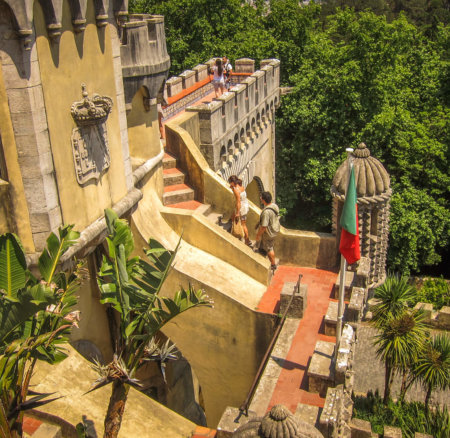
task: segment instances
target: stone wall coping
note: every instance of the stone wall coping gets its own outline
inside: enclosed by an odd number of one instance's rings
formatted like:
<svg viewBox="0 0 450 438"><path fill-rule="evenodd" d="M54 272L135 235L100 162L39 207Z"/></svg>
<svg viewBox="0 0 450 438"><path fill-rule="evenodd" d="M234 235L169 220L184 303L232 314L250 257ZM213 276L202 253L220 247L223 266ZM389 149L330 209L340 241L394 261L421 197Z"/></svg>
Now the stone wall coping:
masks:
<svg viewBox="0 0 450 438"><path fill-rule="evenodd" d="M125 29L142 27L147 26L147 21L141 20L132 20L134 21L130 21L123 24L123 26Z"/></svg>
<svg viewBox="0 0 450 438"><path fill-rule="evenodd" d="M186 70L182 72L179 76L183 78L183 77L185 78L189 78L195 75L195 71L193 70Z"/></svg>
<svg viewBox="0 0 450 438"><path fill-rule="evenodd" d="M219 97L212 100L216 101L220 101L224 103L225 103L233 99L234 99L235 96L233 92L232 91L230 92L226 92Z"/></svg>
<svg viewBox="0 0 450 438"><path fill-rule="evenodd" d="M209 67L205 64L200 64L196 66L191 70L197 71L199 72L207 69Z"/></svg>
<svg viewBox="0 0 450 438"><path fill-rule="evenodd" d="M170 78L165 82L173 85L177 84L181 82L182 82L182 78L178 76L174 76Z"/></svg>
<svg viewBox="0 0 450 438"><path fill-rule="evenodd" d="M249 58L240 58L235 61L239 63L240 64L254 64L255 61L253 59Z"/></svg>
<svg viewBox="0 0 450 438"><path fill-rule="evenodd" d="M223 103L223 102L218 100L214 100L209 103L205 103L194 107L190 107L186 108L186 111L196 112L203 113L212 113L216 111L222 107Z"/></svg>
<svg viewBox="0 0 450 438"><path fill-rule="evenodd" d="M253 73L252 74L250 77L261 78L259 77L263 77L267 74L266 73L265 71L258 70Z"/></svg>
<svg viewBox="0 0 450 438"><path fill-rule="evenodd" d="M244 79L242 82L243 83L250 85L256 82L256 76L255 78L252 74L252 76L250 76Z"/></svg>

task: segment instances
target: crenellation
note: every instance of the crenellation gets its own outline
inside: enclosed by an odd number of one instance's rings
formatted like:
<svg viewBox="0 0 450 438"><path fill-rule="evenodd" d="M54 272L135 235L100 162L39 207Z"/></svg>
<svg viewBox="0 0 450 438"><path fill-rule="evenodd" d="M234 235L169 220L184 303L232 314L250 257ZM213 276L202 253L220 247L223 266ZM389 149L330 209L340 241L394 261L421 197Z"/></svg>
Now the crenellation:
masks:
<svg viewBox="0 0 450 438"><path fill-rule="evenodd" d="M207 78L208 76L208 66L204 64L200 64L196 66L193 69L195 73L195 82L199 82Z"/></svg>
<svg viewBox="0 0 450 438"><path fill-rule="evenodd" d="M187 89L191 87L195 84L196 80L196 72L193 70L186 70L179 75L181 77L182 81L182 87L183 89Z"/></svg>

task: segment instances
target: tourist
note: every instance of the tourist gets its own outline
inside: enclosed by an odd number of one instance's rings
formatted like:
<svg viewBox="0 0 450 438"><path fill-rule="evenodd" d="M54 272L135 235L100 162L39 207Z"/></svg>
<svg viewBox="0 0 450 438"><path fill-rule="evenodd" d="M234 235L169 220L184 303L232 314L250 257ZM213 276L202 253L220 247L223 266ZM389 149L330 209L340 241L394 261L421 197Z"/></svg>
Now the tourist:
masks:
<svg viewBox="0 0 450 438"><path fill-rule="evenodd" d="M246 192L242 184L242 180L235 175L229 177L228 181L233 192L235 197L235 209L232 218L233 222L237 216L240 218L242 227L244 232L245 243L251 248L252 244L249 238L247 225L246 225L248 210L249 212L249 205Z"/></svg>
<svg viewBox="0 0 450 438"><path fill-rule="evenodd" d="M225 55L222 59L222 62L224 70L225 86L228 91L230 89L231 81L232 66L227 57Z"/></svg>
<svg viewBox="0 0 450 438"><path fill-rule="evenodd" d="M256 245L260 253L267 255L271 263L271 268L274 272L277 268L275 258L275 254L273 246L275 237L277 236L280 230L279 213L279 207L274 203L272 203L272 194L266 191L261 194L261 200L264 206L260 216L256 238Z"/></svg>
<svg viewBox="0 0 450 438"><path fill-rule="evenodd" d="M212 69L213 75L213 80L212 82L214 86L215 96L217 99L222 93L223 95L225 88L224 68L223 70L222 60L219 58L217 58L215 64ZM219 88L220 90L220 94L219 96Z"/></svg>

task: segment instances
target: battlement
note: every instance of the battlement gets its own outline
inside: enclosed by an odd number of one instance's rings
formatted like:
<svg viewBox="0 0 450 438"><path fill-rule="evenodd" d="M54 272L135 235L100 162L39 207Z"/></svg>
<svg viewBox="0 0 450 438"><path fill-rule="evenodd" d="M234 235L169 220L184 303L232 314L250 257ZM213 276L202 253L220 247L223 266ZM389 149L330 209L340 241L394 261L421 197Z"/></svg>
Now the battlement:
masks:
<svg viewBox="0 0 450 438"><path fill-rule="evenodd" d="M16 30L23 41L26 49L30 49L31 39L33 32L33 1L25 0L5 0L12 12L16 22ZM111 6L108 0L95 0L94 3L96 23L98 27L103 27L107 25L110 18L116 18L119 22L123 22L126 18L128 14L128 0L114 0ZM60 37L62 28L63 0L47 0L42 4L48 35L52 40L57 41ZM86 20L87 0L72 0L70 3L73 29L75 33L84 32L86 25Z"/></svg>
<svg viewBox="0 0 450 438"><path fill-rule="evenodd" d="M138 14L134 15L130 15L130 21L122 25L121 45L120 54L121 52L122 71L126 104L130 105L133 97L142 85L148 89L149 98L156 98L159 91L163 83L167 76L170 65L170 59L167 52L163 16L143 14Z"/></svg>
<svg viewBox="0 0 450 438"><path fill-rule="evenodd" d="M226 179L232 174L240 175L244 182L251 181L253 177L252 162L254 158L269 140L269 130L274 120L274 111L279 102L279 74L280 62L276 60L265 60L262 69L252 73L245 71L236 74L245 73L251 74L240 78L240 82L228 92L209 103L204 103L194 107L188 107L187 111L198 113L200 126L200 149L211 167ZM249 63L246 59L245 69L249 70ZM237 60L237 68L241 67Z"/></svg>

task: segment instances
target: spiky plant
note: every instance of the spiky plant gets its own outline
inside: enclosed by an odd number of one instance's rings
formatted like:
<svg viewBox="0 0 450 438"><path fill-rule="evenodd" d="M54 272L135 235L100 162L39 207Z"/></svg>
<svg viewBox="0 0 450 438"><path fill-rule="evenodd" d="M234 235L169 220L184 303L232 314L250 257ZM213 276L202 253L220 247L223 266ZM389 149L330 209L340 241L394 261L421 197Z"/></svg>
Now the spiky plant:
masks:
<svg viewBox="0 0 450 438"><path fill-rule="evenodd" d="M385 388L383 401L386 405L390 397L392 379L395 372L407 369L411 363L416 357L422 345L423 340L427 335L427 327L423 320L424 318L422 311L410 311L405 309L402 313L384 320L384 323L375 337L375 344L377 347L377 356L384 361L385 367Z"/></svg>
<svg viewBox="0 0 450 438"><path fill-rule="evenodd" d="M176 251L168 251L156 240L151 239L149 243L150 248L145 251L148 260L130 256L134 248L134 240L129 226L126 221L122 220L111 210L106 210L105 215L109 234L106 239L108 251L104 258L97 278L101 294L101 302L112 306L118 313L119 323L116 331L113 335L114 341L114 359L112 363L99 368L100 375L92 390L112 383L112 392L105 420L105 438L114 438L118 435L130 386L140 387L135 377L139 369L151 358L164 362L173 354L168 346L156 348L153 339L160 329L173 318L190 309L200 306L212 306L211 300L201 290L195 291L191 286L186 290L182 288L175 295L173 299L162 297L159 294L172 266Z"/></svg>
<svg viewBox="0 0 450 438"><path fill-rule="evenodd" d="M447 333L442 333L426 341L419 353L414 369L414 374L421 382L426 390L425 406L428 412L429 403L432 392L436 389L446 390L450 385L450 338Z"/></svg>
<svg viewBox="0 0 450 438"><path fill-rule="evenodd" d="M371 321L376 327L380 328L386 321L403 313L409 302L412 302L417 293L416 289L408 283L407 277L394 274L390 274L382 285L375 289L374 297L379 302L371 307L371 309L373 316Z"/></svg>

